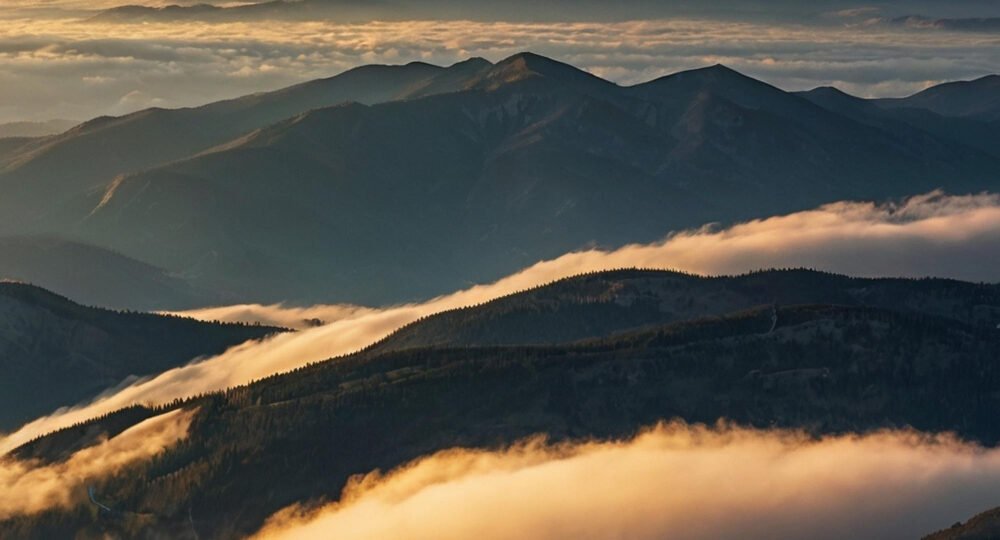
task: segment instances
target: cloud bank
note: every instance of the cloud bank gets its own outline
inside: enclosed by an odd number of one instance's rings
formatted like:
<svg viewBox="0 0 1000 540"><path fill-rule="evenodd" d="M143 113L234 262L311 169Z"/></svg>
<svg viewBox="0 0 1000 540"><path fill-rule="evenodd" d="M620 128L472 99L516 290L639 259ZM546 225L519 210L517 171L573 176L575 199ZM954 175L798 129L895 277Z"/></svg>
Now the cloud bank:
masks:
<svg viewBox="0 0 1000 540"><path fill-rule="evenodd" d="M331 320L326 325L239 345L216 357L176 369L126 387L100 399L35 420L0 440L0 455L42 434L136 403L163 403L178 398L240 385L315 362L360 350L407 324L434 313L477 304L580 273L627 267L674 269L703 274L731 274L772 267L806 267L861 276L934 276L993 282L1000 281L1000 195L950 196L932 193L893 204L842 202L803 212L752 221L718 231L710 227L674 234L656 244L627 246L613 252L594 250L574 253L539 263L489 285L481 285L421 303L376 309L329 306L307 309L259 306L212 309L202 313L188 312L211 320L290 321L300 319L304 313L325 313Z"/></svg>
<svg viewBox="0 0 1000 540"><path fill-rule="evenodd" d="M320 305L305 307L287 306L280 304L269 305L253 304L243 304L239 305L213 307L181 311L159 312L163 314L193 318L204 321L214 321L230 323L258 323L263 325L302 330L330 324L341 320L357 318L361 316L373 314L378 309L346 304L336 305Z"/></svg>
<svg viewBox="0 0 1000 540"><path fill-rule="evenodd" d="M352 480L340 501L311 512L294 506L275 514L255 538L289 540L315 538L438 540L477 538L482 540L514 538L529 540L630 538L639 540L740 538L887 539L918 538L995 505L1000 497L1000 449L985 450L945 436L929 436L905 431L811 439L793 431L762 431L723 426L712 428L673 423L656 427L629 441L550 445L536 439L502 451L451 449L413 462L384 476L377 472Z"/></svg>
<svg viewBox="0 0 1000 540"><path fill-rule="evenodd" d="M34 513L56 507L68 507L86 498L87 482L110 474L131 463L152 457L186 436L195 411L175 410L146 420L110 439L93 446L78 451L64 462L46 465L9 459L0 460L0 520L16 515Z"/></svg>

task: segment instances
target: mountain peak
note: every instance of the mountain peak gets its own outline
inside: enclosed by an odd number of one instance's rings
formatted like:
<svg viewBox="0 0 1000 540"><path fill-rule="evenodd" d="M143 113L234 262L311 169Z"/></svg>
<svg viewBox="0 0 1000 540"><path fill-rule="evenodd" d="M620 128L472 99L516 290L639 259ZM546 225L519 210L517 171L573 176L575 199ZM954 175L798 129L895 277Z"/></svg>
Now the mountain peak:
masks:
<svg viewBox="0 0 1000 540"><path fill-rule="evenodd" d="M454 68L470 67L473 68L483 68L493 66L493 63L486 59L481 57L472 57L455 63L448 67L449 69Z"/></svg>
<svg viewBox="0 0 1000 540"><path fill-rule="evenodd" d="M833 86L820 86L811 90L795 93L804 96L810 96L815 98L848 100L852 101L861 102L865 100L853 95L847 93Z"/></svg>
<svg viewBox="0 0 1000 540"><path fill-rule="evenodd" d="M710 66L701 69L701 70L709 72L740 74L737 71L721 63L717 63Z"/></svg>
<svg viewBox="0 0 1000 540"><path fill-rule="evenodd" d="M610 82L573 66L544 56L529 52L521 52L496 63L491 70L487 72L477 86L492 90L496 89L504 85L531 79L544 79L565 84L599 86L613 86Z"/></svg>
<svg viewBox="0 0 1000 540"><path fill-rule="evenodd" d="M756 102L754 95L764 94L772 98L784 92L756 79L752 78L722 64L715 65L678 72L631 88L641 94L657 94L679 92L686 93L711 92L744 106L749 102ZM755 103L754 108L758 108Z"/></svg>
<svg viewBox="0 0 1000 540"><path fill-rule="evenodd" d="M718 63L710 66L683 71L667 77L675 77L679 79L699 79L705 81L748 81L759 82L751 77L747 76L742 73L723 64Z"/></svg>
<svg viewBox="0 0 1000 540"><path fill-rule="evenodd" d="M711 91L727 97L747 91L759 91L764 88L780 92L767 84L739 72L722 64L717 64L709 66L683 71L661 77L651 81L637 85L631 88L641 93L648 92L660 92L667 88L689 91Z"/></svg>

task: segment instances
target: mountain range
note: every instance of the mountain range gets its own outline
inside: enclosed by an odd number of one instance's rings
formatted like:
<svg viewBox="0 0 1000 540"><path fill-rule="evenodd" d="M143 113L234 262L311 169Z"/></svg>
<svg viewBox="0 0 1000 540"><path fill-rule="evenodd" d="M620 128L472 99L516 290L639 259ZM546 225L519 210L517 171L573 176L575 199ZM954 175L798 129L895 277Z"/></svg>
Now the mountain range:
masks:
<svg viewBox="0 0 1000 540"><path fill-rule="evenodd" d="M84 504L0 521L0 536L21 538L104 537L238 538L257 530L268 515L295 502L336 500L349 477L376 469L387 470L421 456L450 447L499 448L540 432L555 441L626 437L659 420L672 418L711 423L724 417L746 426L800 428L812 434L857 433L910 426L927 432L952 431L966 439L994 445L999 439L996 351L1000 345L1000 286L941 280L858 279L804 270L768 271L733 277L705 278L663 271L621 270L571 278L471 308L443 313L411 324L370 349L239 387L151 409L138 405L38 439L14 451L15 457L56 464L78 449L170 408L198 409L187 440L149 461L131 465L92 486L114 511L109 517Z"/></svg>
<svg viewBox="0 0 1000 540"><path fill-rule="evenodd" d="M285 89L187 109L150 109L123 117L93 119L59 135L30 139L0 139L0 236L56 236L139 260L199 291L256 301L391 303L431 296L505 275L528 264L586 246L612 247L656 240L674 230L791 212L838 200L903 197L939 188L955 194L997 189L1000 157L996 77L945 85L899 100L862 100L829 88L791 94L722 66L687 71L626 88L557 61L525 52L494 64L478 57L446 68L419 63L396 66L368 66ZM205 304L182 295L169 301L172 308Z"/></svg>

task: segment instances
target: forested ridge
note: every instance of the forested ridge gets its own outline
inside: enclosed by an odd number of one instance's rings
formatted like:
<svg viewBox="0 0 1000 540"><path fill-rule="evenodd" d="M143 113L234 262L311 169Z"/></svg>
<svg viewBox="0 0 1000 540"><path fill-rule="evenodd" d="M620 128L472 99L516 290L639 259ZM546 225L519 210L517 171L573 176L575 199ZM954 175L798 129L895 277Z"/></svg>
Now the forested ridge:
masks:
<svg viewBox="0 0 1000 540"><path fill-rule="evenodd" d="M141 418L175 407L198 408L189 438L151 461L131 466L95 485L102 498L117 510L114 516L102 516L88 505L0 522L0 536L52 538L83 530L80 536L237 538L255 531L270 514L294 502L336 499L350 475L388 469L440 449L458 446L495 448L541 432L553 440L623 437L665 418L710 423L725 419L747 426L801 428L817 435L909 426L922 431L952 431L967 439L993 445L1000 439L998 351L1000 332L987 319L999 307L997 287L938 280L858 280L807 271L766 272L729 278L708 278L632 270L577 277L480 306L425 319L373 348L237 388L170 404L156 411L141 409L60 432L19 449L19 457L62 460L76 433L99 431L103 422L120 429L127 415ZM713 297L712 289L769 295L779 288L787 292L781 303L752 306L670 322L644 321L637 327L556 344L468 344L481 316L495 309L512 325L519 309L547 298L551 318L578 317L580 305L613 310L636 290L675 291L658 278L695 292L695 298ZM860 289L883 305L814 302L814 295L857 295ZM417 345L422 325L434 324L433 346ZM441 328L450 329L459 344L443 343ZM408 345L393 350L392 341L405 333Z"/></svg>

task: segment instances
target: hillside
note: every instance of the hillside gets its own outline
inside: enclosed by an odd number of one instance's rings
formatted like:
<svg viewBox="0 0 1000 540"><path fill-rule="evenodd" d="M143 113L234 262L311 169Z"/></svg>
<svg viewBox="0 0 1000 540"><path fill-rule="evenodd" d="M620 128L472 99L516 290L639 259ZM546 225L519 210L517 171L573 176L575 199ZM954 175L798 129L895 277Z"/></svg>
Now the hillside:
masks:
<svg viewBox="0 0 1000 540"><path fill-rule="evenodd" d="M982 120L993 121L1000 121L1000 75L991 75L971 81L962 81L947 83L932 87L906 98L884 99L875 101L881 106L889 108L910 108L925 109L944 116L955 117L970 117Z"/></svg>
<svg viewBox="0 0 1000 540"><path fill-rule="evenodd" d="M433 346L479 346L563 343L616 334L636 329L772 305L819 304L875 307L927 314L956 320L968 325L990 327L1000 322L1000 287L943 280L859 279L806 270L774 270L737 276L705 277L655 270L622 270L575 277L474 307L444 312L404 327L375 346L374 350L384 351Z"/></svg>
<svg viewBox="0 0 1000 540"><path fill-rule="evenodd" d="M909 426L926 431L954 430L961 436L991 444L1000 440L1000 428L995 415L1000 377L994 361L1000 335L993 326L963 323L969 306L998 310L996 287L982 287L962 301L957 319L932 314L952 299L944 283L917 281L856 282L859 291L875 289L873 298L925 298L901 310L865 306L805 305L817 284L850 279L803 272L790 288L789 273L770 272L738 279L722 289L767 291L771 287L787 291L788 305L778 306L775 325L771 306L691 319L564 345L413 348L389 353L374 349L175 406L200 406L189 440L152 462L131 467L98 486L122 516L114 521L96 521L89 507L11 520L0 524L0 534L43 538L82 529L84 536L107 533L133 536L158 533L178 537L236 538L256 529L267 515L293 502L337 497L349 475L395 466L439 449L455 446L497 447L536 433L547 433L553 440L626 436L660 419L678 417L693 422L713 422L722 416L746 425L802 427L814 433L862 432L876 428ZM522 295L522 299L549 297L571 304L612 282L651 278L640 273L615 273L568 280ZM53 460L74 444L77 430L66 430L17 450L19 456ZM121 428L122 415L87 425L86 433ZM128 412L135 422L151 413L137 410ZM952 288L974 290L977 286L951 283ZM469 310L497 310L495 304ZM619 298L631 298L626 285ZM930 313L910 309L928 305Z"/></svg>
<svg viewBox="0 0 1000 540"><path fill-rule="evenodd" d="M902 136L887 128L859 122L720 66L687 72L626 89L555 61L526 53L505 60L465 82L467 90L374 105L350 104L315 110L272 125L193 158L122 176L109 185L75 232L83 238L193 278L198 285L211 289L227 284L246 297L265 302L284 300L384 304L441 294L471 282L489 281L532 263L589 245L612 246L660 239L671 230L783 213L843 199L884 199L942 188L955 194L994 188L1000 158L934 135ZM234 269L250 266L258 271L233 280Z"/></svg>
<svg viewBox="0 0 1000 540"><path fill-rule="evenodd" d="M94 246L50 236L16 236L12 237L0 237L0 279L30 282L38 286L72 298L86 305L96 305L109 308L152 311L187 307L193 305L213 305L235 300L221 288L213 291L196 288L179 276L169 274L163 270L108 250Z"/></svg>
<svg viewBox="0 0 1000 540"><path fill-rule="evenodd" d="M411 92L450 91L462 88L462 78L455 79L456 72L473 76L478 62L468 62L454 66L454 70L416 62L403 66L364 66L327 79L317 80L272 92L251 95L198 107L170 110L154 108L119 117L101 117L83 123L64 133L32 140L5 155L0 144L0 185L6 192L0 204L0 233L47 232L67 233L66 227L86 216L101 199L101 187L113 181L118 175L142 170L192 156L264 126L310 110L350 101L370 103L407 97ZM439 76L451 81L457 86L435 82Z"/></svg>
<svg viewBox="0 0 1000 540"><path fill-rule="evenodd" d="M126 312L117 312L82 306L38 287L12 282L0 282L0 390L0 431L12 429L26 421L53 411L58 407L76 404L122 382L127 377L153 374L184 364L200 356L219 353L231 346L276 332L273 328L238 325L209 324L181 318Z"/></svg>
<svg viewBox="0 0 1000 540"><path fill-rule="evenodd" d="M925 140L938 139L980 150L1000 158L1000 120L993 119L990 114L953 117L940 114L931 108L922 108L915 106L888 106L877 100L868 100L852 96L832 87L824 87L797 94L805 99L830 111L869 125L892 132L912 140Z"/></svg>

